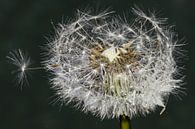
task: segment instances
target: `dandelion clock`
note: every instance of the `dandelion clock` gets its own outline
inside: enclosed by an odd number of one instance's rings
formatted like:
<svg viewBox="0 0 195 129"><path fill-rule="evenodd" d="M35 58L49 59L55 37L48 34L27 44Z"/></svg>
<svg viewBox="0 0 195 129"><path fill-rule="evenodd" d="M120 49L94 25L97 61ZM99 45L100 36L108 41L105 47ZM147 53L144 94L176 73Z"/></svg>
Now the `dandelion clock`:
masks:
<svg viewBox="0 0 195 129"><path fill-rule="evenodd" d="M166 19L157 19L153 14L147 15L139 9L132 9L135 17L132 21L122 20L113 13L115 12L103 12L97 15L93 15L79 11L74 19L65 24L60 24L56 30L56 34L52 41L47 46L47 52L43 62L45 68L53 75L50 79L53 88L62 103L66 103L73 102L76 106L81 108L85 112L90 112L93 114L102 118L120 118L121 129L130 129L129 120L136 116L148 114L153 111L158 107L161 107L165 109L167 99L170 94L176 94L180 88L180 84L182 81L181 77L178 77L178 68L175 59L175 47L177 47L177 43L175 40L175 36L170 27L166 25Z"/></svg>
<svg viewBox="0 0 195 129"><path fill-rule="evenodd" d="M89 14L78 11L76 19L66 24L60 24L56 31L56 38L48 45L49 58L43 62L47 69L54 75L51 81L52 85L62 102L74 102L76 105L81 107L83 111L90 112L103 118L121 118L121 128L126 128L127 124L125 121L132 118L137 115L145 115L155 110L156 106L165 107L166 98L180 88L178 84L181 82L181 78L175 78L174 75L177 74L177 68L173 54L176 44L176 43L173 39L174 36L167 26L163 26L165 19L158 19L151 15L151 18L141 11L133 9L133 11L136 17L131 25L119 19L108 12L104 12L94 16Z"/></svg>

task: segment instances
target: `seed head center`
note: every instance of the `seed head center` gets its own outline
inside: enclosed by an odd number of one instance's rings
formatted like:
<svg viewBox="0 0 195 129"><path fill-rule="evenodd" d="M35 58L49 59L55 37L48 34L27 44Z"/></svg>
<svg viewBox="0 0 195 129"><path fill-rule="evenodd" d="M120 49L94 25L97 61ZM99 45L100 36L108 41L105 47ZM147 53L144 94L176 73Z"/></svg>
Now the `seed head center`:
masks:
<svg viewBox="0 0 195 129"><path fill-rule="evenodd" d="M111 47L103 51L101 55L107 58L108 58L109 61L112 62L117 58L118 58L120 53L117 48L116 49L113 45L113 47Z"/></svg>
<svg viewBox="0 0 195 129"><path fill-rule="evenodd" d="M90 66L94 69L98 70L103 66L100 64L104 64L105 70L114 73L121 73L125 72L126 68L126 66L131 64L132 65L137 65L138 58L137 58L139 54L134 51L128 43L127 43L120 46L116 46L118 47L112 46L98 45L93 48L91 48L91 52L89 57L90 61Z"/></svg>

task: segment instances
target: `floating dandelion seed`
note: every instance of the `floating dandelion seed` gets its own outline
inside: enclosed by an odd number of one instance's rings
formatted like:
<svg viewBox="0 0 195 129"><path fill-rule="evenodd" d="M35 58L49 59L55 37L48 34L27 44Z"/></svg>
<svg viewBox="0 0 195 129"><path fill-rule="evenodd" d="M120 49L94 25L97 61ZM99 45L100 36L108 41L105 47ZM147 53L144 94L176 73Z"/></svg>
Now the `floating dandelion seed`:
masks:
<svg viewBox="0 0 195 129"><path fill-rule="evenodd" d="M30 70L34 70L43 69L42 67L29 67L31 63L31 59L30 58L25 52L20 49L12 51L11 51L7 57L8 61L12 64L17 67L17 69L12 71L12 72L16 77L15 81L19 84L17 85L24 86L22 85L26 85L30 84L28 82L28 75Z"/></svg>
<svg viewBox="0 0 195 129"><path fill-rule="evenodd" d="M96 115L99 115L103 118L118 118L123 115L131 118L138 114L145 115L155 110L158 105L165 108L166 99L171 93L175 93L176 89L180 88L179 84L182 80L179 78L173 78L177 73L177 66L173 54L176 43L173 39L174 36L169 27L163 26L165 19L156 19L153 14L150 18L146 14L139 10L133 10L137 17L131 26L115 17L109 17L110 13L107 13L94 16L79 11L78 14L77 20L67 24L60 24L57 30L57 37L50 43L48 48L50 55L48 59L44 61L46 68L50 70L54 76L51 80L53 86L56 90L62 101L75 102L77 106L81 106L84 111L89 111Z"/></svg>
<svg viewBox="0 0 195 129"><path fill-rule="evenodd" d="M27 71L29 64L30 66L31 61L29 56L22 51L23 50L17 49L19 50L15 50L9 53L9 56L8 54L7 58L11 64L15 65L18 68L12 72L12 73L16 75L16 81L17 81L19 85L23 86L24 84L28 84L28 79L26 73L26 69Z"/></svg>

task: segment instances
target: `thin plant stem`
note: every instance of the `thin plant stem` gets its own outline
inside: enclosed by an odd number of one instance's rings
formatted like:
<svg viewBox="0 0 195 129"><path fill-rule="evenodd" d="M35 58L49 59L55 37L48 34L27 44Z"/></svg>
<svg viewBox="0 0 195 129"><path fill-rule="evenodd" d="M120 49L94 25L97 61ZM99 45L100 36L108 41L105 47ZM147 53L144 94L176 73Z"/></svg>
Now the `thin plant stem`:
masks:
<svg viewBox="0 0 195 129"><path fill-rule="evenodd" d="M30 68L26 68L26 70L40 70L45 68L42 67L28 67Z"/></svg>
<svg viewBox="0 0 195 129"><path fill-rule="evenodd" d="M130 118L128 116L122 115L120 117L120 129L131 129L130 122Z"/></svg>

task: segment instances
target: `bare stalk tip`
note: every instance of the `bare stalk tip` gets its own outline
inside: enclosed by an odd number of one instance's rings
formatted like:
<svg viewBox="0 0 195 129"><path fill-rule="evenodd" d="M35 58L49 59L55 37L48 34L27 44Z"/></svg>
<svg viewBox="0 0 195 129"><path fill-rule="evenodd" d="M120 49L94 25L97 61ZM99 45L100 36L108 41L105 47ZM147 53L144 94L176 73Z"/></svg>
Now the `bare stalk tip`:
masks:
<svg viewBox="0 0 195 129"><path fill-rule="evenodd" d="M130 118L128 116L122 115L120 117L120 129L131 129L130 122Z"/></svg>

